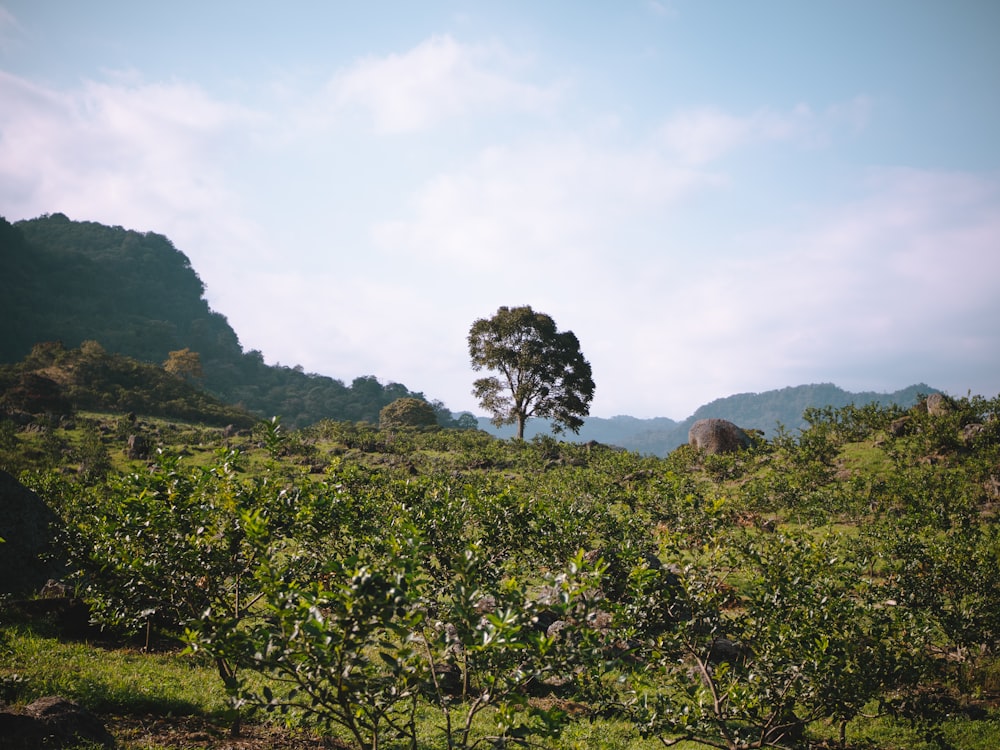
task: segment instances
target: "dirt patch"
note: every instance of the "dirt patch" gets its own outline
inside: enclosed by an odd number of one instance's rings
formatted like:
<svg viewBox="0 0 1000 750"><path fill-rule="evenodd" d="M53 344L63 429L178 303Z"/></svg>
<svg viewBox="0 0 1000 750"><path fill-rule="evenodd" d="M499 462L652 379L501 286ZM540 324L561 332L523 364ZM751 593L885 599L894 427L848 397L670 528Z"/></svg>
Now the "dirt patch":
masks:
<svg viewBox="0 0 1000 750"><path fill-rule="evenodd" d="M266 724L244 724L240 737L230 737L228 726L200 717L122 716L104 716L104 721L122 750L138 750L151 747L164 747L173 750L198 750L205 748L216 750L342 750L351 746L338 740L318 737L304 732Z"/></svg>

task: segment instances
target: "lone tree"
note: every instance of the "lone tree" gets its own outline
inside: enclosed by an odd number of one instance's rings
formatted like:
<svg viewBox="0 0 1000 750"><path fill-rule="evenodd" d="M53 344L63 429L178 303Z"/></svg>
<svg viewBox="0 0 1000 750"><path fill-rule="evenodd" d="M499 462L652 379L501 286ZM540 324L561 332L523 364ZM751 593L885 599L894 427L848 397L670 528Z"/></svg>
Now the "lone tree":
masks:
<svg viewBox="0 0 1000 750"><path fill-rule="evenodd" d="M517 423L517 439L523 439L526 420L531 416L551 419L554 432L560 433L567 429L577 433L589 411L595 388L590 365L583 356L577 337L570 331L558 332L550 315L534 312L530 306L510 308L503 306L492 318L476 320L471 327L468 339L472 367L476 372L484 369L496 371L499 375L476 379L473 392L482 406L493 415L492 421L496 426Z"/></svg>

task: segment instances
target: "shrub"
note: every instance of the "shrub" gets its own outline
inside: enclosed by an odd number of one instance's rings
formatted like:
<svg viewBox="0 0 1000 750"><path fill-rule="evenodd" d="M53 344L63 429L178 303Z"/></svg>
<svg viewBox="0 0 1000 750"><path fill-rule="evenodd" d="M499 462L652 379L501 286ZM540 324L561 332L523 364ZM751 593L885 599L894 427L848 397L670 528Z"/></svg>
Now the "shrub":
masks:
<svg viewBox="0 0 1000 750"><path fill-rule="evenodd" d="M437 415L431 405L425 401L415 398L407 397L398 399L382 408L379 414L379 426L383 429L387 429L403 427L428 427L437 425Z"/></svg>

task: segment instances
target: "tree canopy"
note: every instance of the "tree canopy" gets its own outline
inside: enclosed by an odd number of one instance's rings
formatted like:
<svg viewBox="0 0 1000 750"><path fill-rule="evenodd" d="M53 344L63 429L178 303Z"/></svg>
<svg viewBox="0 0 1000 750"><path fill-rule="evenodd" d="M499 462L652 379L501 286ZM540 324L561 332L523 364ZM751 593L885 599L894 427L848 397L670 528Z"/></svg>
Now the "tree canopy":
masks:
<svg viewBox="0 0 1000 750"><path fill-rule="evenodd" d="M169 352L167 360L162 364L165 371L186 380L191 379L198 379L203 377L203 372L199 354L191 351L188 347L182 349Z"/></svg>
<svg viewBox="0 0 1000 750"><path fill-rule="evenodd" d="M559 332L550 315L533 311L530 306L509 308L503 305L492 318L477 319L471 327L468 340L471 363L474 371L491 370L499 374L475 380L473 392L484 409L491 412L494 425L517 424L517 438L523 439L525 422L530 417L550 418L554 432L560 433L567 429L575 433L583 426L595 390L590 363L583 356L578 339L572 331Z"/></svg>
<svg viewBox="0 0 1000 750"><path fill-rule="evenodd" d="M432 405L421 399L410 397L404 397L395 400L381 409L380 414L379 424L382 429L388 429L400 427L429 427L438 425L437 415Z"/></svg>

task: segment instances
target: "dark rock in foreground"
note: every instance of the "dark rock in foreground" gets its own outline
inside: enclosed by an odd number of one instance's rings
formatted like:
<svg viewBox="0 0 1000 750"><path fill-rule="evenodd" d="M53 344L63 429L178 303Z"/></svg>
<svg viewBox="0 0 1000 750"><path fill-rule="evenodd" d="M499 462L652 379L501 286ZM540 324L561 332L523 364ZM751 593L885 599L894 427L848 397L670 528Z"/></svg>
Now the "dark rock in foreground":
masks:
<svg viewBox="0 0 1000 750"><path fill-rule="evenodd" d="M19 711L5 707L0 709L0 750L33 750L37 748L56 748L69 747L84 742L97 743L106 748L114 748L116 743L101 721L86 709L59 696L51 696L38 699Z"/></svg>
<svg viewBox="0 0 1000 750"><path fill-rule="evenodd" d="M0 536L4 541L0 546L0 593L13 594L19 596L34 594L51 578L60 578L63 572L60 565L46 558L55 551L53 544L53 526L59 522L58 516L38 495L23 485L9 473L0 470Z"/></svg>

